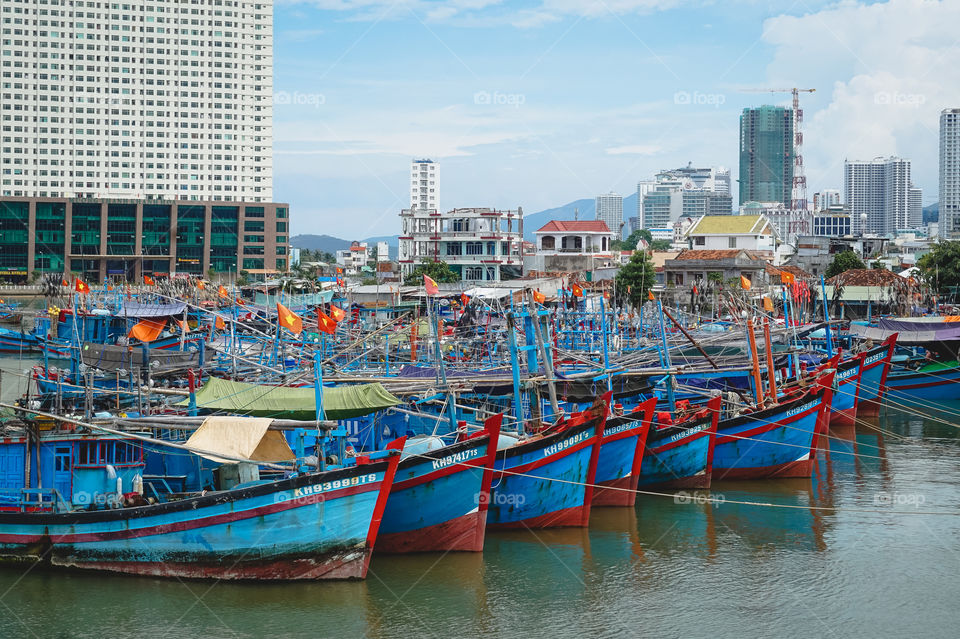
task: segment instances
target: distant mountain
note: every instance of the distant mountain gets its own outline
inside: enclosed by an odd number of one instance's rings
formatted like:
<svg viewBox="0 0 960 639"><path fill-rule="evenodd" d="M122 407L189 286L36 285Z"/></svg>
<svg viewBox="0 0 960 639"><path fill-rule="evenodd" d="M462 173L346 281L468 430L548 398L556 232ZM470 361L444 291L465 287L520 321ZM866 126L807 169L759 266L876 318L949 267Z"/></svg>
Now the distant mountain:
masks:
<svg viewBox="0 0 960 639"><path fill-rule="evenodd" d="M524 239L528 241L535 241L534 232L552 220L561 221L570 221L577 219L582 221L595 219L595 198L584 198L569 203L562 206L524 215ZM637 215L637 196L635 192L623 199L623 214L624 222Z"/></svg>
<svg viewBox="0 0 960 639"><path fill-rule="evenodd" d="M930 222L939 222L939 204L938 202L923 208L923 223L926 224Z"/></svg>
<svg viewBox="0 0 960 639"><path fill-rule="evenodd" d="M350 242L342 239L327 235L302 234L291 237L290 241L293 248L306 249L313 251L322 251L334 253L338 250L346 249L350 247Z"/></svg>

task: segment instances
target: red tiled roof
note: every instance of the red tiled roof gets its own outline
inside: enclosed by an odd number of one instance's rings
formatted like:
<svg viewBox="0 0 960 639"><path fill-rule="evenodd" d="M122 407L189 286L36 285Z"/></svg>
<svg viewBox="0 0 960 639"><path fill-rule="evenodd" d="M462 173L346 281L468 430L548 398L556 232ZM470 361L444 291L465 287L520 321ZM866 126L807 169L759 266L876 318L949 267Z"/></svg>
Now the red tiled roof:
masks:
<svg viewBox="0 0 960 639"><path fill-rule="evenodd" d="M741 253L745 254L748 259L755 260L761 259L750 251L743 249L705 250L685 249L681 253L672 259L677 260L708 260L731 259L738 257Z"/></svg>
<svg viewBox="0 0 960 639"><path fill-rule="evenodd" d="M907 280L894 272L884 269L851 269L833 277L827 280L827 283L832 285L836 284L838 280L845 286L888 286L899 282L905 284Z"/></svg>
<svg viewBox="0 0 960 639"><path fill-rule="evenodd" d="M610 229L605 222L600 220L580 221L560 221L552 220L535 232L595 232L610 233Z"/></svg>
<svg viewBox="0 0 960 639"><path fill-rule="evenodd" d="M768 275L778 277L784 272L794 275L795 278L804 279L808 279L813 277L811 274L798 267L791 265L783 265L778 267L768 264L765 268Z"/></svg>

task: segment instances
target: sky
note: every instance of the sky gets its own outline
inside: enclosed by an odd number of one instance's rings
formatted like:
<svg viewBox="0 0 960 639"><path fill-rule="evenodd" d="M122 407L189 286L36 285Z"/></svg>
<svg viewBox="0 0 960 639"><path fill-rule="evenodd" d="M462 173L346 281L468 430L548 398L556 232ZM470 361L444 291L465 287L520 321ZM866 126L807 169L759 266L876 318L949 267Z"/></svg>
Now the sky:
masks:
<svg viewBox="0 0 960 639"><path fill-rule="evenodd" d="M790 94L765 89L814 88L816 93L801 93L808 199L821 188L843 188L843 160L895 155L912 160L913 182L922 188L924 205L938 200L938 120L941 109L960 107L960 0L817 1L808 0L274 0L274 200L291 203L292 233L328 234L350 240L399 233L399 211L409 205L408 184L410 159L428 157L440 162L440 207L523 208L528 214L613 190L627 196L658 171L688 164L728 167L738 175L738 121L742 108L767 104L790 105Z"/></svg>

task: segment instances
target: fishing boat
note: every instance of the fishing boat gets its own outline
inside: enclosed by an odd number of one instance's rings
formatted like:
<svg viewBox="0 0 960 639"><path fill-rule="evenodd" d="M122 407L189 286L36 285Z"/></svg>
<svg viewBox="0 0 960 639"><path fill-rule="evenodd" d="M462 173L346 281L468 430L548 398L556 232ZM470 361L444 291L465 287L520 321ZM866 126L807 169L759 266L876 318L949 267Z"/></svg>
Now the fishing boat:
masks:
<svg viewBox="0 0 960 639"><path fill-rule="evenodd" d="M714 450L721 398L713 396L705 408L700 410L688 421L678 424L670 424L652 428L647 439L646 449L643 457L638 487L647 489L658 488L710 488Z"/></svg>
<svg viewBox="0 0 960 639"><path fill-rule="evenodd" d="M167 499L159 493L148 499L133 472L143 468L141 441L93 436L83 438L67 435L43 443L53 447L58 471L35 488L21 483L19 501L0 512L0 561L161 577L245 580L360 579L365 576L398 463L402 439L393 449L358 458L353 464L326 471L298 472L274 480L259 480L254 463L225 464L219 475L250 478L225 490L206 490ZM226 418L230 432L244 430L244 441L261 450L270 420L248 420L238 423L238 418ZM92 500L70 492L74 478L88 486L100 485ZM25 436L19 450L7 449L8 459L20 452L20 460L30 459ZM81 439L80 446L67 445L71 439ZM116 463L126 471L117 474Z"/></svg>
<svg viewBox="0 0 960 639"><path fill-rule="evenodd" d="M915 404L931 401L948 401L960 399L960 363L956 360L937 362L931 362L914 371L893 371L886 377L884 385L886 396L894 400L905 401Z"/></svg>
<svg viewBox="0 0 960 639"><path fill-rule="evenodd" d="M635 506L637 488L646 442L657 400L654 396L647 400L629 414L607 420L602 436L596 474L596 488L593 494L592 506Z"/></svg>
<svg viewBox="0 0 960 639"><path fill-rule="evenodd" d="M518 442L498 452L495 464L487 520L490 529L532 529L558 527L584 527L588 524L602 433L608 410L609 395L605 395L588 410L573 415L562 423L543 433Z"/></svg>
<svg viewBox="0 0 960 639"><path fill-rule="evenodd" d="M813 387L798 397L762 410L744 413L731 419L721 421L717 428L716 443L713 460L713 478L717 480L806 477L811 476L819 438L826 432L833 391L834 370L820 376Z"/></svg>
<svg viewBox="0 0 960 639"><path fill-rule="evenodd" d="M858 417L875 417L879 414L880 404L886 391L886 381L891 369L892 359L897 346L898 333L893 333L885 338L880 345L866 352L863 360L860 380L857 413Z"/></svg>
<svg viewBox="0 0 960 639"><path fill-rule="evenodd" d="M828 412L828 419L831 427L842 427L854 425L856 421L859 392L865 354L861 353L837 364L838 356L832 361L832 366L836 371L834 379L836 383L836 388L832 395L830 410Z"/></svg>
<svg viewBox="0 0 960 639"><path fill-rule="evenodd" d="M482 551L484 540L491 485L502 416L498 415L485 420L484 429L460 441L431 450L417 447L435 440L443 441L438 437L413 438L407 440L384 513L376 548L376 553L400 553L442 551Z"/></svg>

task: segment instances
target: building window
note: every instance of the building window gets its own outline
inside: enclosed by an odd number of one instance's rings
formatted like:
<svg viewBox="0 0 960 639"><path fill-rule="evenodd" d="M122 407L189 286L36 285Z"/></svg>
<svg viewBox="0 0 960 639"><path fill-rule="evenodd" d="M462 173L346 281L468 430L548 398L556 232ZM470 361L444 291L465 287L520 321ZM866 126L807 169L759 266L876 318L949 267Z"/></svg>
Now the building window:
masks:
<svg viewBox="0 0 960 639"><path fill-rule="evenodd" d="M728 240L728 248L733 249L737 248L737 242L736 237L729 237Z"/></svg>

